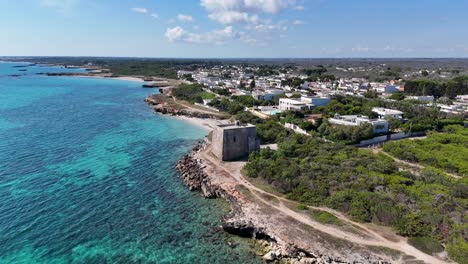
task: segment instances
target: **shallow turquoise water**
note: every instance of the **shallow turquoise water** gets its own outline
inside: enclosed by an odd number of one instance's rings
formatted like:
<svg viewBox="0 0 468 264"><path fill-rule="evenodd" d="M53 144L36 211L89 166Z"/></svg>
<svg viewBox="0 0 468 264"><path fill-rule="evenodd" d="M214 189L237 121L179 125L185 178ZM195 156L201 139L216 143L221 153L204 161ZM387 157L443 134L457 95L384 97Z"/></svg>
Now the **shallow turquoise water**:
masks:
<svg viewBox="0 0 468 264"><path fill-rule="evenodd" d="M226 211L226 204L219 200L205 200L197 194L189 192L181 183L174 168L175 162L191 148L206 132L181 121L153 114L143 102L144 97L153 91L141 88L139 83L113 80L43 76L35 74L42 72L61 72L69 69L39 66L16 68L18 64L0 63L0 263L258 263L245 241L225 234L219 227L219 219ZM238 244L233 249L227 245L228 241Z"/></svg>

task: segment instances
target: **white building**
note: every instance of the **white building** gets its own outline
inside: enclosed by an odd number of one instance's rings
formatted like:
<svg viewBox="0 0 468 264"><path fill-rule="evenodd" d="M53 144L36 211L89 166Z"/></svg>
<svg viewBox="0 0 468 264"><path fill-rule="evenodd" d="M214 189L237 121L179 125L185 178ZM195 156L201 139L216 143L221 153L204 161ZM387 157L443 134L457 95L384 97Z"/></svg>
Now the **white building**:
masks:
<svg viewBox="0 0 468 264"><path fill-rule="evenodd" d="M336 114L333 118L329 118L328 121L331 124L349 126L359 126L365 124L371 124L373 127L373 132L374 134L381 133L387 133L388 131L388 121L383 119L378 119L372 120L367 117L368 116L356 115L343 115L343 116Z"/></svg>
<svg viewBox="0 0 468 264"><path fill-rule="evenodd" d="M456 97L456 102L454 102L454 104L456 103L462 105L468 106L468 95L459 95L457 96Z"/></svg>
<svg viewBox="0 0 468 264"><path fill-rule="evenodd" d="M272 101L274 97L275 96L280 94L283 93L283 90L277 89L268 89L270 90L260 91L256 91L252 92L252 97L258 100Z"/></svg>
<svg viewBox="0 0 468 264"><path fill-rule="evenodd" d="M299 99L281 98L280 97L279 104L279 109L283 111L296 110L296 111L307 110L311 108L312 106L313 105L304 102Z"/></svg>
<svg viewBox="0 0 468 264"><path fill-rule="evenodd" d="M316 97L318 96L312 97L306 96L302 96L301 99L302 102L313 105L315 107L317 107L325 105L329 103L331 99L327 97Z"/></svg>
<svg viewBox="0 0 468 264"><path fill-rule="evenodd" d="M458 115L461 115L465 113L466 111L463 106L463 105L458 104L450 105L440 104L436 104L437 106L440 110L442 112Z"/></svg>
<svg viewBox="0 0 468 264"><path fill-rule="evenodd" d="M378 107L376 107L372 109L372 112L376 113L379 117L379 119L391 118L402 119L403 112L397 110L384 108Z"/></svg>

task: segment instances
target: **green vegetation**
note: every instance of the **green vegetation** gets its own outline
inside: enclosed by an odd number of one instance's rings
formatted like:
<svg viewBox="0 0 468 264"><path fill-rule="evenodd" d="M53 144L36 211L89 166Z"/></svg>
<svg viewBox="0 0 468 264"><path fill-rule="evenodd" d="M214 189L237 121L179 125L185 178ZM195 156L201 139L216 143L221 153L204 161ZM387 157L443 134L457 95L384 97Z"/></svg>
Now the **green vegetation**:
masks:
<svg viewBox="0 0 468 264"><path fill-rule="evenodd" d="M356 126L332 125L325 121L318 129L318 133L319 132L328 139L336 142L340 142L348 144L358 143L362 140L369 139L374 137L373 128L371 124L367 124Z"/></svg>
<svg viewBox="0 0 468 264"><path fill-rule="evenodd" d="M393 93L389 98L390 99L400 101L404 99L405 99L405 97L404 93L400 92L395 92L397 93Z"/></svg>
<svg viewBox="0 0 468 264"><path fill-rule="evenodd" d="M200 93L200 95L201 96L203 100L211 100L216 98L216 95L212 93L208 92L204 92Z"/></svg>
<svg viewBox="0 0 468 264"><path fill-rule="evenodd" d="M177 87L178 88L173 89L172 93L177 99L187 101L191 103L202 103L204 98L208 97L208 92L203 91L203 86L199 84L182 84Z"/></svg>
<svg viewBox="0 0 468 264"><path fill-rule="evenodd" d="M408 243L420 250L426 253L431 255L435 253L439 253L443 251L444 251L444 249L440 242L430 237L411 237L409 238L408 239Z"/></svg>
<svg viewBox="0 0 468 264"><path fill-rule="evenodd" d="M263 144L274 143L280 140L289 134L289 131L284 128L283 126L272 120L269 120L264 123L258 124L257 125L257 136Z"/></svg>
<svg viewBox="0 0 468 264"><path fill-rule="evenodd" d="M304 203L300 203L298 204L297 205L297 209L302 210L308 210L308 209L307 205L303 204Z"/></svg>
<svg viewBox="0 0 468 264"><path fill-rule="evenodd" d="M320 223L334 225L343 225L343 223L334 215L328 212L320 210L311 210L311 215L314 220Z"/></svg>
<svg viewBox="0 0 468 264"><path fill-rule="evenodd" d="M108 68L114 75L124 75L122 76L134 75L153 76L169 78L173 79L177 79L177 70L173 67L175 66L173 62L167 62L145 61L127 61L115 60L106 62L103 66Z"/></svg>
<svg viewBox="0 0 468 264"><path fill-rule="evenodd" d="M466 176L468 175L468 130L461 126L455 125L450 125L445 128L443 133L429 132L426 139L416 140L411 140L393 141L384 145L384 150L397 158L412 162L419 162L423 164L433 166L451 172Z"/></svg>
<svg viewBox="0 0 468 264"><path fill-rule="evenodd" d="M226 112L232 115L235 115L244 111L244 107L240 104L234 101L230 101L229 99L224 98L220 99L216 98L217 99L212 100L208 105L213 107L219 110L219 111Z"/></svg>
<svg viewBox="0 0 468 264"><path fill-rule="evenodd" d="M468 94L468 76L459 76L447 82L439 82L428 80L419 80L407 81L405 85L405 93L413 95L431 95L437 98L444 96L452 99L458 95L464 94Z"/></svg>
<svg viewBox="0 0 468 264"><path fill-rule="evenodd" d="M465 220L465 224L459 224L454 226L452 233L449 238L449 242L446 249L452 259L456 261L461 264L468 264L468 241L467 243L468 224L466 224L466 219ZM465 217L466 218L466 214Z"/></svg>
<svg viewBox="0 0 468 264"><path fill-rule="evenodd" d="M324 142L317 138L293 134L277 135L278 151L263 149L250 155L249 162L242 171L247 177L264 179L279 192L286 195L286 197L306 205L326 206L346 213L352 220L391 226L401 235L419 238L414 240L418 247L433 251L438 250L433 240L445 244L451 257L459 261L466 255L467 239L467 228L465 212L468 205L468 182L466 178L458 180L449 177L437 169L426 169L417 174L399 170L395 162L383 154L376 155L366 150L348 147L342 144ZM325 221L333 221L329 215L323 215L318 218Z"/></svg>

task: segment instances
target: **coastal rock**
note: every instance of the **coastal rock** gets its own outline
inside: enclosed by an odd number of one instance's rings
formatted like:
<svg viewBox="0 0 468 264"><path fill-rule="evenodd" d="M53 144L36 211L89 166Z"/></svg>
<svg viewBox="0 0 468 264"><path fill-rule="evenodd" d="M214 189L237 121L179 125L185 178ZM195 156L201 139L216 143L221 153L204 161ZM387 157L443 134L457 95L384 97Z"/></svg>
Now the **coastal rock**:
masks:
<svg viewBox="0 0 468 264"><path fill-rule="evenodd" d="M194 147L191 153L185 156L178 162L176 166L185 185L192 191L200 191L205 197L210 198L221 197L227 200L231 206L231 212L221 219L221 225L223 230L231 234L243 237L256 239L259 246L258 255L263 257L265 261L277 263L324 263L328 264L337 263L391 263L378 256L365 251L356 251L356 248L344 249L337 251L318 244L308 248L307 244L296 244L294 241L286 242L282 236L277 236L276 227L262 221L258 221L252 213L246 210L244 198L237 192L235 188L226 188L215 178L210 170L213 169L209 163L205 164L205 160L197 158L199 153L208 147L208 141L205 140Z"/></svg>
<svg viewBox="0 0 468 264"><path fill-rule="evenodd" d="M208 177L204 172L199 162L190 155L186 155L180 160L176 163L176 168L181 174L184 184L188 187L190 191L201 191L205 198L213 198L220 197L220 191L218 187L212 185ZM202 141L194 149L194 151L202 147Z"/></svg>
<svg viewBox="0 0 468 264"><path fill-rule="evenodd" d="M266 253L263 257L264 260L270 262L276 260L276 253L273 251L269 251L271 252Z"/></svg>

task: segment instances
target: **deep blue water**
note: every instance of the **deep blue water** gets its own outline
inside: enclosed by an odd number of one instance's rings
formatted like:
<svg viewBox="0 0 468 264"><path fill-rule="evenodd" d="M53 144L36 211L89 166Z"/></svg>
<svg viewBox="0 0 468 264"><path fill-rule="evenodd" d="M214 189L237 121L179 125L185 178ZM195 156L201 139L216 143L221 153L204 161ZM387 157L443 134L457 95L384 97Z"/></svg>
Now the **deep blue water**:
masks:
<svg viewBox="0 0 468 264"><path fill-rule="evenodd" d="M174 168L175 162L191 148L207 132L181 121L153 114L143 101L144 97L153 91L142 89L140 83L103 79L52 77L35 74L42 72L81 71L52 67L36 66L16 69L12 63L0 63L0 263L257 263L246 241L229 236L219 229L219 219L227 211L227 205L219 200L205 200L195 193L190 193L181 183ZM238 245L232 248L225 244L232 241Z"/></svg>

